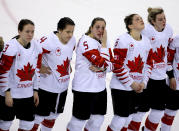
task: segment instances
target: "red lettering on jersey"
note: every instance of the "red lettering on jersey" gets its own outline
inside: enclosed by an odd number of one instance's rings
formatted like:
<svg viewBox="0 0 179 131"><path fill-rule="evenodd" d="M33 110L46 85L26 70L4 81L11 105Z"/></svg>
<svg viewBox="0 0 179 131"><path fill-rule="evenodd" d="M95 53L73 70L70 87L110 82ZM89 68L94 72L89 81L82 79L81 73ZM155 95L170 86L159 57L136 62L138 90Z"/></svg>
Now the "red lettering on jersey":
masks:
<svg viewBox="0 0 179 131"><path fill-rule="evenodd" d="M40 40L40 43L44 42L44 41L48 38L44 36L44 38L43 36Z"/></svg>
<svg viewBox="0 0 179 131"><path fill-rule="evenodd" d="M85 46L85 50L89 49L88 48L88 46L87 41L84 41L83 44Z"/></svg>
<svg viewBox="0 0 179 131"><path fill-rule="evenodd" d="M31 83L23 84L18 84L17 88L26 88L34 86L33 85L32 81Z"/></svg>

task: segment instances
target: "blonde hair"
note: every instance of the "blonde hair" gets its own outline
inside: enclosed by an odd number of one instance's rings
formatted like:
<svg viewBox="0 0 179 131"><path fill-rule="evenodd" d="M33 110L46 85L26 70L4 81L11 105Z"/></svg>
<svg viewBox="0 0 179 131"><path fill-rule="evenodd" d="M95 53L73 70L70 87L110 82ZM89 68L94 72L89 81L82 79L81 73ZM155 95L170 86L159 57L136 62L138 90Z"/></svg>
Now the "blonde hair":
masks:
<svg viewBox="0 0 179 131"><path fill-rule="evenodd" d="M156 20L156 16L159 14L163 13L165 11L161 8L152 8L150 7L147 9L148 13L148 22L152 25L153 25L152 20L155 21Z"/></svg>

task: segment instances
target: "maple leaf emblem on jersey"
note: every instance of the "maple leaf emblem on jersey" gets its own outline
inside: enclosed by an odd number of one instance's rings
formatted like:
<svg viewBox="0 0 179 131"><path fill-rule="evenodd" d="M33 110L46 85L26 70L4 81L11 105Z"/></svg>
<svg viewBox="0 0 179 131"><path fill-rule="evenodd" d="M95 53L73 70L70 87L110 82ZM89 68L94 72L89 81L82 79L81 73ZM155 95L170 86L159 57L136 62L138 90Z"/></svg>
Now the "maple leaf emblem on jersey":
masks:
<svg viewBox="0 0 179 131"><path fill-rule="evenodd" d="M165 53L165 49L164 46L163 48L161 44L160 48L157 48L157 52L156 50L153 54L153 58L155 62L155 63L159 63L164 62Z"/></svg>
<svg viewBox="0 0 179 131"><path fill-rule="evenodd" d="M135 59L131 61L129 59L128 62L127 66L130 68L130 72L135 72L142 73L142 72L144 65L144 61L143 63L141 56L140 58L140 54L137 58L136 56Z"/></svg>
<svg viewBox="0 0 179 131"><path fill-rule="evenodd" d="M16 76L17 75L20 79L20 81L32 81L32 78L35 72L35 69L32 68L32 64L31 66L29 62L26 67L25 65L24 68L24 69L19 70L18 68Z"/></svg>
<svg viewBox="0 0 179 131"><path fill-rule="evenodd" d="M69 70L70 60L68 58L67 56L67 58L65 61L64 60L62 65L57 65L57 71L61 74L60 77L62 77L66 75L69 75Z"/></svg>

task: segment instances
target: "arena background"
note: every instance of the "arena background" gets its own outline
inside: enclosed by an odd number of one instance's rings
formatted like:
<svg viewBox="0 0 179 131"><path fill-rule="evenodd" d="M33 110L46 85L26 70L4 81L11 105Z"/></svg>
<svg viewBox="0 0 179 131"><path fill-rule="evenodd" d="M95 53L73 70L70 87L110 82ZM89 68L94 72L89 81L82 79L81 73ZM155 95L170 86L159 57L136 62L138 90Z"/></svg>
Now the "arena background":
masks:
<svg viewBox="0 0 179 131"><path fill-rule="evenodd" d="M106 20L107 24L107 28L108 38L111 43L111 47L113 47L114 42L117 36L125 32L126 32L125 26L123 20L125 16L132 13L136 13L142 16L146 24L147 21L147 7L162 7L165 11L167 22L172 26L174 31L174 35L179 34L179 16L177 15L179 11L179 0L0 0L0 36L3 36L5 42L9 40L17 34L17 25L20 19L24 18L31 19L35 24L36 29L35 34L35 38L39 38L44 35L47 35L56 29L57 23L59 19L65 16L71 17L75 21L76 25L74 35L77 40L87 31L93 18L98 16L102 17ZM66 131L66 126L71 117L73 97L71 91L71 83L69 84L69 90L65 107L64 113L59 116L54 127L53 131ZM109 85L111 74L107 74L107 83L106 85L108 93L108 104L107 115L105 116L105 120L100 131L104 131L111 120L113 115L111 99ZM179 112L173 124L172 131L179 131ZM13 124L10 131L16 131L18 127L18 120L14 120ZM75 57L74 53L72 64L73 70L71 77L73 80L74 73ZM178 99L174 101L179 101Z"/></svg>

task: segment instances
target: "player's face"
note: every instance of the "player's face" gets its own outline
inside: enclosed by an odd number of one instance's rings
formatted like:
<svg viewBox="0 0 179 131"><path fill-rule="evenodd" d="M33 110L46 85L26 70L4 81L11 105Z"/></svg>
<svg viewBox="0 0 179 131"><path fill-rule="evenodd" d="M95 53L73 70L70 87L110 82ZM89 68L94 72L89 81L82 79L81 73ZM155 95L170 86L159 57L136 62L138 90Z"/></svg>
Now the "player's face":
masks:
<svg viewBox="0 0 179 131"><path fill-rule="evenodd" d="M92 28L91 26L91 34L93 38L97 40L102 40L100 39L104 36L103 35L105 28L106 25L104 21L96 21L96 22L93 26Z"/></svg>
<svg viewBox="0 0 179 131"><path fill-rule="evenodd" d="M34 25L28 24L24 26L22 31L19 31L20 38L26 43L29 43L32 39L34 35L34 29L35 29Z"/></svg>
<svg viewBox="0 0 179 131"><path fill-rule="evenodd" d="M134 15L133 18L131 28L132 29L136 30L141 31L144 29L144 23L142 17L141 17L138 15Z"/></svg>
<svg viewBox="0 0 179 131"><path fill-rule="evenodd" d="M73 25L66 25L66 28L64 29L59 31L60 37L60 39L63 44L67 44L70 39L71 39L73 35L74 29L75 26Z"/></svg>
<svg viewBox="0 0 179 131"><path fill-rule="evenodd" d="M153 22L154 26L156 30L160 32L161 31L165 28L166 24L166 18L164 13L162 13L157 15L156 16L155 22L154 20Z"/></svg>

